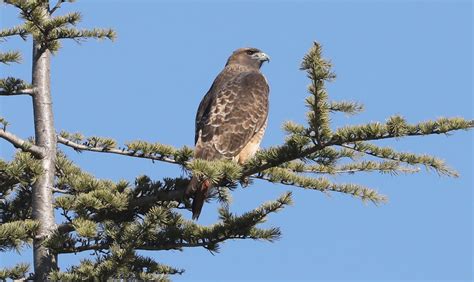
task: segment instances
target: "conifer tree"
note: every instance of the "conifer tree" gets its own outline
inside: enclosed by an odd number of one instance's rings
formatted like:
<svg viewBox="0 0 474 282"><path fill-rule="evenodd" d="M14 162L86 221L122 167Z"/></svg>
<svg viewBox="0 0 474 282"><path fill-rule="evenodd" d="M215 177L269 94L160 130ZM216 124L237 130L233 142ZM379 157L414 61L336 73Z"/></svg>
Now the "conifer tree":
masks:
<svg viewBox="0 0 474 282"><path fill-rule="evenodd" d="M12 160L0 160L0 251L20 250L29 244L33 246L34 267L24 264L0 270L0 279L19 279L25 277L39 281L50 279L71 281L87 279L104 280L112 278L154 280L166 280L170 275L181 274L183 270L161 264L153 259L139 254L138 250L180 250L191 247L202 247L212 252L217 252L221 242L233 239L248 239L274 241L281 235L278 228L263 229L258 227L268 216L291 204L291 192L241 215L231 214L229 206L230 192L239 186L252 185L252 178L328 193L337 192L377 204L386 202L386 197L371 189L358 184L334 183L324 176L359 172L416 173L421 165L442 174L454 177L458 174L437 157L396 151L389 147L380 147L370 141L446 133L474 128L474 121L461 118L445 118L410 124L400 115L392 116L385 121L333 129L330 124L330 115L337 112L355 114L364 109L362 105L352 102L330 102L324 83L335 80L330 62L322 57L322 48L316 41L302 60L301 69L309 78L307 124L303 125L289 122L283 125L288 136L282 145L261 149L252 160L242 166L229 161L205 161L192 158L192 149L142 141L135 141L119 146L113 138L85 137L78 133L59 132L55 129L50 86L50 63L52 54L59 52L62 40L114 39L116 35L112 29L76 29L82 15L77 12L57 16L56 12L66 3L73 0L59 0L51 6L48 0L5 0L5 4L16 7L23 21L22 25L0 30L0 41L16 35L24 39L32 37L32 72L31 83L19 78L7 77L0 78L0 96L26 95L32 98L35 133L34 138L24 139L12 133L5 118L0 116L0 137L19 149ZM214 182L216 188L211 198L222 202L218 221L208 227L187 219L182 212L190 209L190 197L185 193L189 178L168 178L153 180L146 176L139 176L132 183L124 181L114 182L97 178L77 167L57 145L77 151L86 151L152 160L182 167L190 175L204 176ZM91 250L96 255L68 269L58 269L58 254L77 253ZM0 53L0 62L4 64L21 62L20 52L10 51ZM55 210L62 215L55 219Z"/></svg>

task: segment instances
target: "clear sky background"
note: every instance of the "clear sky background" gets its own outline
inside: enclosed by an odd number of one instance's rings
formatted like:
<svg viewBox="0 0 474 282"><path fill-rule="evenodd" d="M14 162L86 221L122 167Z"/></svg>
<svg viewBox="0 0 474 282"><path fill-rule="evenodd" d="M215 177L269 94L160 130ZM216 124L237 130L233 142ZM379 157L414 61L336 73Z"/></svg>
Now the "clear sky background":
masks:
<svg viewBox="0 0 474 282"><path fill-rule="evenodd" d="M332 116L333 127L384 120L392 114L401 114L411 122L423 121L443 116L473 118L472 77L472 1L120 1L103 1L81 0L74 4L65 4L60 12L79 10L85 15L81 27L113 27L118 34L117 42L67 42L52 61L52 88L57 129L116 138L120 144L137 139L180 146L193 145L195 113L199 102L233 50L245 46L258 47L271 56L272 61L261 68L271 85L271 107L267 132L262 143L263 147L280 144L284 138L280 125L287 120L304 123L306 110L304 103L308 81L304 73L298 70L301 59L315 39L323 45L325 57L331 59L338 77L328 88L331 100L356 100L366 105L366 111L354 117ZM249 241L229 241L223 244L220 253L214 256L204 249L145 253L164 263L186 269L184 275L175 277L175 281L198 280L206 281L239 280L427 280L473 280L472 210L473 133L458 132L449 137L445 135L376 142L403 151L433 154L445 160L461 174L460 178L441 177L433 172L396 176L376 174L362 174L333 178L337 182L354 182L376 188L390 199L388 204L376 207L345 195L331 195L258 181L251 188L235 190L232 210L238 213L246 211L289 190L293 191L295 204L270 217L265 226L281 226L283 238L275 243ZM138 175L145 174L155 179L183 174L173 165L118 156L85 152L81 154L60 146L76 163L100 178L133 180ZM33 136L32 107L28 97L0 97L0 115L8 120L12 131L22 137ZM0 67L1 76L15 76L29 80L31 67L31 42L12 38L0 48L23 50L24 64ZM30 248L21 253L0 253L0 266L9 266L20 261L32 262ZM1 28L18 24L16 11L1 5ZM216 204L207 204L199 223L210 224L217 219ZM60 265L63 269L89 254L60 255ZM0 140L0 157L10 159L13 152L10 144Z"/></svg>

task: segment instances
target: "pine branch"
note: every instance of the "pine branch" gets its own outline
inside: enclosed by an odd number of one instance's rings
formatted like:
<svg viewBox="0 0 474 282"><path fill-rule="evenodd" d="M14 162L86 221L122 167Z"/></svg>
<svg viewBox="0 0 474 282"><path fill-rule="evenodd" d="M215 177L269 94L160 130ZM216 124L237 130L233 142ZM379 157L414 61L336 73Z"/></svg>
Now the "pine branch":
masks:
<svg viewBox="0 0 474 282"><path fill-rule="evenodd" d="M192 156L192 150L186 147L177 150L170 146L164 145L158 143L152 144L141 141L137 141L129 143L125 146L128 148L115 148L115 141L112 139L98 139L93 137L85 140L82 137L78 139L76 136L63 132L57 136L58 143L68 146L78 151L86 151L108 153L153 160L176 164L184 164Z"/></svg>
<svg viewBox="0 0 474 282"><path fill-rule="evenodd" d="M6 131L5 127L2 129L0 129L0 137L9 142L16 148L18 148L26 152L30 152L31 153L38 158L42 158L44 155L44 149L41 147L35 145L22 139L15 135L7 131Z"/></svg>
<svg viewBox="0 0 474 282"><path fill-rule="evenodd" d="M73 266L66 272L53 271L49 278L54 281L74 281L83 280L106 281L111 280L114 278L127 280L150 281L168 281L168 275L182 274L184 270L175 268L155 262L153 259L138 255L132 249L124 249L117 245L111 247L111 253L103 257L98 258L96 262L88 260L82 260L78 266Z"/></svg>
<svg viewBox="0 0 474 282"><path fill-rule="evenodd" d="M21 60L21 55L19 52L13 51L9 51L11 52L1 53L0 54L0 63L7 64L7 65L10 63L19 63Z"/></svg>
<svg viewBox="0 0 474 282"><path fill-rule="evenodd" d="M26 89L16 92L9 92L1 90L0 91L0 96L15 96L26 95L30 95L30 96L34 95L35 91L35 90L31 88L32 89Z"/></svg>
<svg viewBox="0 0 474 282"><path fill-rule="evenodd" d="M54 7L50 9L50 12L49 10L50 15L54 14L55 11L61 8L62 4L66 2L67 2L71 3L75 1L76 0L58 0Z"/></svg>
<svg viewBox="0 0 474 282"><path fill-rule="evenodd" d="M74 229L78 236L82 237L93 238L97 236L96 226L96 222L81 217L77 217L70 221L72 221L72 225Z"/></svg>
<svg viewBox="0 0 474 282"><path fill-rule="evenodd" d="M9 193L9 191L13 190L18 183L24 187L31 185L36 179L36 177L42 173L42 169L39 161L35 158L30 153L21 151L17 151L12 161L8 163L0 160L0 199L6 199L6 197ZM5 211L1 210L0 215L4 215ZM0 218L0 222L5 222Z"/></svg>
<svg viewBox="0 0 474 282"><path fill-rule="evenodd" d="M16 221L0 224L0 251L5 251L13 249L19 251L24 244L31 244L32 240L35 235L37 231L39 226L38 222L31 220L25 220L23 221Z"/></svg>
<svg viewBox="0 0 474 282"><path fill-rule="evenodd" d="M0 206L0 211L2 212L0 218L0 223L32 219L31 194L31 185L23 186L23 184L19 184L16 189L12 192L13 197L9 197L9 199L2 199Z"/></svg>
<svg viewBox="0 0 474 282"><path fill-rule="evenodd" d="M322 46L316 42L314 42L313 46L304 57L301 65L300 70L305 70L309 79L311 80L311 84L308 88L308 90L311 95L305 100L310 110L307 115L311 131L311 137L319 144L321 144L329 138L331 134L331 130L329 124L329 116L328 95L325 89L324 81L330 81L334 80L336 76L331 70L331 62L322 58Z"/></svg>
<svg viewBox="0 0 474 282"><path fill-rule="evenodd" d="M295 186L307 189L316 190L323 192L337 192L351 195L365 201L369 200L375 204L383 203L387 201L386 196L378 194L375 190L355 184L340 184L332 183L324 177L314 178L308 177L296 174L287 169L275 167L264 171L253 177L259 179L267 180L268 182L279 183L286 185Z"/></svg>
<svg viewBox="0 0 474 282"><path fill-rule="evenodd" d="M121 211L102 213L95 214L89 217L89 218L95 222L103 221L109 218L115 218L120 217L120 213L122 212L127 215L126 219L130 217L130 215L126 213L130 211L141 210L145 210L149 209L157 203L162 202L173 202L171 201L179 202L184 200L185 194L186 186L181 186L179 189L166 191L167 190L155 192L153 195L141 196L137 198L131 199L125 204L126 210ZM67 206L70 202L74 202L76 198L66 198L65 201L63 197L56 201L57 208L58 207L69 210L78 209L73 206ZM71 232L75 230L73 224L67 223L63 223L58 225L58 232L62 234ZM97 207L102 209L103 207ZM71 252L75 252L73 249Z"/></svg>
<svg viewBox="0 0 474 282"><path fill-rule="evenodd" d="M236 163L230 160L224 160L208 161L199 159L195 159L187 163L186 168L192 171L193 176L201 178L210 180L217 185L221 185L226 183L238 181L241 177L242 167Z"/></svg>
<svg viewBox="0 0 474 282"><path fill-rule="evenodd" d="M11 77L8 77L4 79L0 79L0 96L5 96L26 95L34 95L34 88L23 80ZM0 56L1 58L1 53Z"/></svg>
<svg viewBox="0 0 474 282"><path fill-rule="evenodd" d="M287 192L276 200L264 204L259 207L240 216L233 216L225 206L219 210L221 221L210 226L201 226L190 220L183 219L181 215L159 206L150 209L142 222L134 222L119 224L113 221L103 224L106 228L100 233L107 234L107 239L94 243L77 246L59 246L56 250L60 253L73 253L91 250L101 250L111 248L115 245L127 246L133 240L133 249L146 250L180 250L186 247L203 247L214 252L218 251L219 243L231 239L249 239L273 241L279 238L280 232L278 228L263 229L255 228L256 225L265 221L267 216L271 213L277 212L287 205L291 204L291 193Z"/></svg>
<svg viewBox="0 0 474 282"><path fill-rule="evenodd" d="M89 30L80 30L72 28L62 28L51 31L50 36L53 40L64 39L85 40L89 38L98 39L108 39L114 41L116 38L116 32L112 29L102 29L96 28Z"/></svg>
<svg viewBox="0 0 474 282"><path fill-rule="evenodd" d="M79 144L69 140L59 135L58 136L58 143L68 146L76 150L81 151L88 151L95 152L108 153L128 156L148 159L161 161L171 163L176 163L174 160L166 157L152 155L150 154L137 153L136 151L131 151L114 148L100 147L90 146Z"/></svg>
<svg viewBox="0 0 474 282"><path fill-rule="evenodd" d="M407 163L411 165L416 165L418 164L423 165L427 168L431 168L437 172L441 175L445 175L455 177L459 176L457 172L448 166L446 164L444 161L429 155L420 155L411 153L401 152L397 152L391 148L387 147L380 147L370 143L364 142L355 142L357 143L345 145L345 144L340 146L350 149L367 154L368 155L384 159L389 159L394 161Z"/></svg>
<svg viewBox="0 0 474 282"><path fill-rule="evenodd" d="M58 184L68 188L63 191L68 191L70 195L60 196L56 198L55 207L63 210L72 211L79 215L84 215L86 219L96 222L101 222L105 220L112 219L123 221L133 218L139 214L146 213L155 205L159 203L164 206L169 205L176 208L177 203L183 202L186 196L185 193L189 180L180 178L154 182L145 176L137 178L134 189L130 189L128 183L122 181L116 184L110 181L98 180L87 174L66 165L62 176L58 180ZM74 226L70 223L65 223L58 226L60 234L68 233L74 230ZM63 164L62 156L58 159Z"/></svg>
<svg viewBox="0 0 474 282"><path fill-rule="evenodd" d="M33 184L42 173L43 169L42 169L40 161L29 153L18 150L12 161L8 162L0 161L0 225L3 223L31 219L31 188Z"/></svg>
<svg viewBox="0 0 474 282"><path fill-rule="evenodd" d="M55 11L59 9L64 2L66 2L66 0L58 0L56 4L51 8L50 8L49 12L51 16Z"/></svg>
<svg viewBox="0 0 474 282"><path fill-rule="evenodd" d="M383 139L413 136L423 136L437 134L446 134L458 130L467 130L474 127L474 120L466 120L462 118L441 118L435 121L424 122L412 125L408 124L402 119L396 116L390 118L386 124L376 123L360 126L354 126L346 127L337 130L327 142L323 144L317 144L310 146L306 146L302 148L294 144L288 143L281 146L271 148L271 153L264 151L264 153L258 153L256 157L247 164L242 172L242 176L250 176L270 168L279 166L283 164L297 159L301 159L311 155L335 145L340 146L359 141L379 140Z"/></svg>
<svg viewBox="0 0 474 282"><path fill-rule="evenodd" d="M367 161L355 162L342 165L338 166L316 164L318 165L309 165L303 162L299 161L295 161L287 164L283 166L297 173L307 173L330 174L340 174L347 173L352 174L358 172L372 172L377 171L381 173L385 173L396 174L400 172L403 173L415 173L421 171L416 167L411 167L401 166L401 163L398 161L385 161L381 162Z"/></svg>
<svg viewBox="0 0 474 282"><path fill-rule="evenodd" d="M307 130L305 127L305 126L298 124L292 121L287 121L283 123L282 128L288 135L305 135L307 134Z"/></svg>
<svg viewBox="0 0 474 282"><path fill-rule="evenodd" d="M18 26L1 30L0 31L0 42L3 40L5 40L5 38L13 36L19 36L24 40L26 40L28 35L28 31L26 29L24 25L19 25L21 26Z"/></svg>
<svg viewBox="0 0 474 282"><path fill-rule="evenodd" d="M1 30L0 31L0 43L8 37L18 35L24 40L28 39L27 38L28 32L23 25L19 26L18 26ZM13 63L19 63L21 60L21 55L19 52L15 51L11 51L11 52L0 53L0 63L6 64Z"/></svg>
<svg viewBox="0 0 474 282"><path fill-rule="evenodd" d="M466 120L462 118L440 118L434 121L421 122L413 125L409 124L400 116L391 116L385 124L379 123L377 122L359 126L348 126L337 129L332 138L328 141L327 145L341 145L347 143L351 143L359 141L363 141L378 140L390 138L397 138L411 136L422 136L436 134L446 134L452 131L461 130L467 130L474 127L474 120Z"/></svg>
<svg viewBox="0 0 474 282"><path fill-rule="evenodd" d="M26 277L26 274L29 270L29 265L25 263L21 263L9 268L4 268L0 269L0 280L5 281L8 279L10 279L14 281L24 281Z"/></svg>
<svg viewBox="0 0 474 282"><path fill-rule="evenodd" d="M4 0L5 3L16 7L20 9L33 9L31 8L36 7L40 4L42 0L37 1L35 0L31 1L25 0ZM40 3L38 3L39 1Z"/></svg>
<svg viewBox="0 0 474 282"><path fill-rule="evenodd" d="M344 101L340 101L342 102L330 102L327 107L330 112L343 112L349 115L353 115L361 112L364 110L364 106L361 104L354 102Z"/></svg>
<svg viewBox="0 0 474 282"><path fill-rule="evenodd" d="M59 0L55 6L49 10L49 5L45 5L42 1L5 0L5 2L14 6L21 10L21 15L26 21L24 29L33 36L34 40L41 46L39 54L47 50L54 53L61 48L60 39L72 39L76 41L82 41L89 38L100 39L107 39L114 40L117 34L111 29L104 29L96 28L88 30L84 29L80 30L70 26L75 26L81 19L80 13L75 12L56 17L50 17L65 1ZM68 0L67 2L73 2Z"/></svg>
<svg viewBox="0 0 474 282"><path fill-rule="evenodd" d="M38 39L46 36L46 32L43 27L44 23L49 17L48 11L45 9L45 5L44 1L36 1L14 0L5 0L5 3L12 5L16 7L21 10L20 15L25 21L24 27L26 31L32 35L34 39L38 40Z"/></svg>
<svg viewBox="0 0 474 282"><path fill-rule="evenodd" d="M268 149L257 152L257 155L245 165L242 174L243 177L247 177L261 172L270 168L277 167L283 164L294 160L303 158L324 149L324 147L320 145L316 145L303 149L296 147L291 144L284 144L284 145L272 147Z"/></svg>
<svg viewBox="0 0 474 282"><path fill-rule="evenodd" d="M159 201L181 201L184 197L184 193L189 180L180 178L172 179L164 179L164 181L152 181L149 177L145 176L137 177L134 189L131 190L127 181L119 181L117 184L107 180L100 180L87 173L84 172L70 161L66 157L63 153L58 153L57 158L56 172L57 178L56 185L56 189L69 196L65 197L56 197L56 205L69 210L77 207L78 199L82 194L93 192L98 190L110 193L117 193L129 196L127 206L132 209L139 207L148 207L153 205ZM92 202L88 205L95 206Z"/></svg>
<svg viewBox="0 0 474 282"><path fill-rule="evenodd" d="M65 15L57 16L58 17L53 17L46 21L43 28L47 32L59 29L66 28L71 25L73 26L80 22L82 18L81 14L78 12L73 12Z"/></svg>

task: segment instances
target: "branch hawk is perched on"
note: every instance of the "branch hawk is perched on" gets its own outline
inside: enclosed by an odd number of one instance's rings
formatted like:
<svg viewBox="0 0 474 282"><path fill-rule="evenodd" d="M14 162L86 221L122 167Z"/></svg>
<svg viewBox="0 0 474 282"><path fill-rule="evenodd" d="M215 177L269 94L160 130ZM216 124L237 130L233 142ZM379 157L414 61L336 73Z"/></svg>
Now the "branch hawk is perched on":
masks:
<svg viewBox="0 0 474 282"><path fill-rule="evenodd" d="M269 61L269 56L255 48L240 48L233 52L228 59L224 68L214 81L211 87L200 103L196 117L195 142L195 150L194 157L205 160L232 159L240 164L244 163L256 153L265 131L268 113L268 105L269 87L265 78L259 69L265 61ZM201 180L193 177L188 188L188 193L194 196L192 207L193 219L197 219L201 213L202 207L211 187L210 180Z"/></svg>

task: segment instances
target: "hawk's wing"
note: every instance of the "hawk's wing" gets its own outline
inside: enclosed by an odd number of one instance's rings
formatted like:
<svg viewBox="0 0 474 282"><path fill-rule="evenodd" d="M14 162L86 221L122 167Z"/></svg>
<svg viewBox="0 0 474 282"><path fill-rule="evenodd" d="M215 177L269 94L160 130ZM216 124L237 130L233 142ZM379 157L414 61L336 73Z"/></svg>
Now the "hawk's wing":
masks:
<svg viewBox="0 0 474 282"><path fill-rule="evenodd" d="M219 83L218 87L212 87L200 103L196 119L196 146L195 157L210 160L220 158L231 158L237 156L244 147L251 139L264 125L266 121L268 113L268 98L269 88L265 78L262 74L256 71L251 71L247 72L242 72L225 83Z"/></svg>

